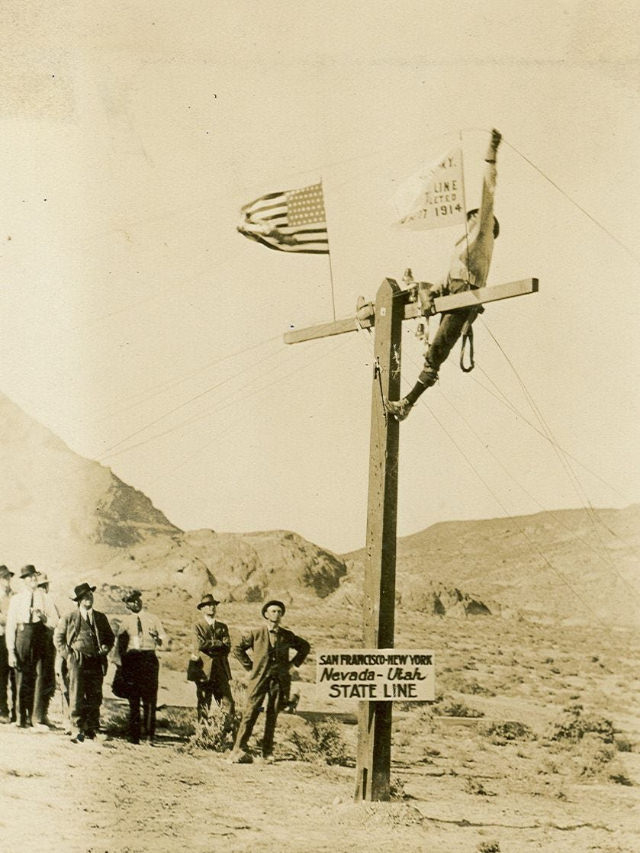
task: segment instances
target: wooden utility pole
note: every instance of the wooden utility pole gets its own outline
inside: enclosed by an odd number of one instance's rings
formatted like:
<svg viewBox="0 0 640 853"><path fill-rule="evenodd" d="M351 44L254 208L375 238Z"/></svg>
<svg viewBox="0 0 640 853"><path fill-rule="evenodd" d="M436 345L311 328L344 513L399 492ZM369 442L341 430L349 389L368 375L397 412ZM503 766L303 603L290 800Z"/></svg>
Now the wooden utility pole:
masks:
<svg viewBox="0 0 640 853"><path fill-rule="evenodd" d="M397 497L398 487L399 423L386 413L385 402L400 398L401 354L401 330L403 320L422 316L423 310L417 300L416 288L403 291L393 279L385 279L378 290L374 307L358 316L288 332L284 336L285 343L295 343L368 328L375 327L375 356L372 395L369 483L363 613L363 634L364 648L386 649L394 647ZM364 701L360 703L355 800L388 800L390 792L392 701ZM538 279L527 279L502 285L476 289L434 299L432 313L454 310L538 291Z"/></svg>

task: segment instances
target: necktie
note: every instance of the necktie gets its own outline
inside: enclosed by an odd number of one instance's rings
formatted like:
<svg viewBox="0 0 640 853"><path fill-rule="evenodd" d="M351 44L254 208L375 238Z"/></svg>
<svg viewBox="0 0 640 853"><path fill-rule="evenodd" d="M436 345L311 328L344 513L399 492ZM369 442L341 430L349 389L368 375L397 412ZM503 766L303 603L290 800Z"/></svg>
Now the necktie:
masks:
<svg viewBox="0 0 640 853"><path fill-rule="evenodd" d="M32 623L33 621L34 598L34 593L32 592L30 601L29 614L29 623Z"/></svg>
<svg viewBox="0 0 640 853"><path fill-rule="evenodd" d="M100 647L99 641L95 624L89 614L87 614L87 620L95 645L97 650L99 651Z"/></svg>
<svg viewBox="0 0 640 853"><path fill-rule="evenodd" d="M137 632L139 637L142 638L142 633L143 633L141 620L139 616L137 618Z"/></svg>

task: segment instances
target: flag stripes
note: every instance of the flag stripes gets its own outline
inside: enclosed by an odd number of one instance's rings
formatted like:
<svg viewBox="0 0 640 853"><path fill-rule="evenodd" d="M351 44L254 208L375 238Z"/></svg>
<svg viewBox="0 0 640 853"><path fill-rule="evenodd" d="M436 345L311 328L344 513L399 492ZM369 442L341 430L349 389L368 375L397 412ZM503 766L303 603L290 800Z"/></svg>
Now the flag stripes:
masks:
<svg viewBox="0 0 640 853"><path fill-rule="evenodd" d="M329 254L329 248L322 185L318 183L304 188L266 194L240 208L245 220L237 229L244 236L272 249L287 252L319 254Z"/></svg>

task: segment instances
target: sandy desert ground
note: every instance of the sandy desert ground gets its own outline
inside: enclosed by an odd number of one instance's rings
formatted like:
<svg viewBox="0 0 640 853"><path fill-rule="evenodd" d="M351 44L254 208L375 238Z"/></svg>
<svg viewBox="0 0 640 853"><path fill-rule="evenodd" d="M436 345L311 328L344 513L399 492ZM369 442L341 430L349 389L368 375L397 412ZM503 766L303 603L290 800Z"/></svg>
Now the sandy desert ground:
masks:
<svg viewBox="0 0 640 853"><path fill-rule="evenodd" d="M0 728L1 836L5 853L138 853L180 851L307 851L433 851L437 853L525 853L529 851L631 853L640 849L640 726L637 713L638 638L626 631L601 627L542 625L516 618L426 619L415 613L400 613L396 646L432 648L436 651L437 697L435 704L397 703L394 709L391 802L354 803L355 703L320 707L315 699L313 658L301 668L299 714L280 716L275 764L229 765L225 754L197 747L188 738L193 729L192 687L176 667L181 654L175 649L164 657L161 679L158 745L132 746L120 735L126 704L107 695L103 710L104 740L76 745L60 730L46 734L25 732L6 725ZM332 622L315 617L305 632L315 645L343 647L357 636L357 613ZM61 722L57 699L51 716Z"/></svg>

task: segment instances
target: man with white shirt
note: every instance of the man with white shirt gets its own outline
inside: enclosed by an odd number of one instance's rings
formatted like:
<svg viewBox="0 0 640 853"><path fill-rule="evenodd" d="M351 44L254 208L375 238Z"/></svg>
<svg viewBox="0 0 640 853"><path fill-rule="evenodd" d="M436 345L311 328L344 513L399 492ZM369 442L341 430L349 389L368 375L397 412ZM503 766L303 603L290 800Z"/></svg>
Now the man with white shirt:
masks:
<svg viewBox="0 0 640 853"><path fill-rule="evenodd" d="M197 700L197 715L199 722L207 719L213 698L226 715L229 723L234 712L235 705L230 687L231 674L228 659L231 648L230 634L227 625L216 618L216 610L219 603L211 594L206 594L197 606L202 615L194 624L194 640L192 660L200 660L201 653L210 658L203 670L204 679L196 682Z"/></svg>
<svg viewBox="0 0 640 853"><path fill-rule="evenodd" d="M93 609L95 586L83 583L75 587L73 601L77 602L77 609L61 618L54 632L54 640L57 652L66 662L68 668L70 720L74 733L73 742L79 743L87 739L94 739L99 728L99 717L102 698L102 682L107 670L107 656L114 643L114 635L106 615Z"/></svg>
<svg viewBox="0 0 640 853"><path fill-rule="evenodd" d="M156 649L164 644L166 639L163 627L159 618L143 609L142 595L140 591L134 590L124 596L123 601L130 612L122 618L117 632L113 658L115 663L122 667L122 675L128 687L129 715L129 742L139 744L141 735L153 744L155 736L159 665Z"/></svg>
<svg viewBox="0 0 640 853"><path fill-rule="evenodd" d="M47 634L47 626L52 627L57 623L60 614L51 599L44 590L38 588L39 574L33 565L27 565L22 568L20 576L24 583L25 589L14 595L9 602L6 626L6 641L9 665L15 669L17 701L17 725L22 728L32 727L34 710L38 721L43 720L43 699ZM36 728L49 728L40 722L36 722Z"/></svg>
<svg viewBox="0 0 640 853"><path fill-rule="evenodd" d="M5 634L6 630L6 622L9 604L12 593L11 588L11 579L14 573L9 571L6 565L0 565L0 572L0 723L8 723L10 719L10 712L8 694L9 687L11 686L12 700L12 710L15 714L15 675L9 665Z"/></svg>

